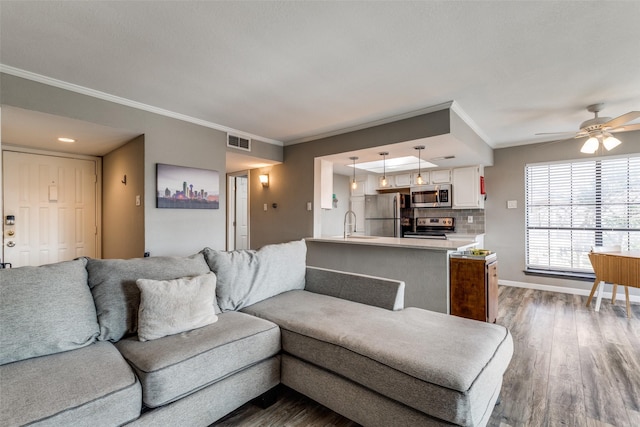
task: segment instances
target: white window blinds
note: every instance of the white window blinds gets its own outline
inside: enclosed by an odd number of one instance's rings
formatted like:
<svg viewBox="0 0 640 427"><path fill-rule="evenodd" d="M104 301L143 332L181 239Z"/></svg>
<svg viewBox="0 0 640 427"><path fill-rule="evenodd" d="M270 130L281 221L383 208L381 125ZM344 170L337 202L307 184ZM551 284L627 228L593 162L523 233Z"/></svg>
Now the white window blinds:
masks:
<svg viewBox="0 0 640 427"><path fill-rule="evenodd" d="M526 166L525 175L526 211L526 265L528 270L546 270L556 272L593 272L587 255L593 246L621 245L623 250L640 250L640 154L624 157L592 159L561 163L534 164Z"/></svg>

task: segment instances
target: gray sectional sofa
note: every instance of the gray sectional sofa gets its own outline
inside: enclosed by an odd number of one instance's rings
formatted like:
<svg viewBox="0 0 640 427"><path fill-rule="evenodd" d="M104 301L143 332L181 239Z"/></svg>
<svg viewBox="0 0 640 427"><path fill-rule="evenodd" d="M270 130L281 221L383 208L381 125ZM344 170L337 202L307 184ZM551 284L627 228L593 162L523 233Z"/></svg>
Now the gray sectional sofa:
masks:
<svg viewBox="0 0 640 427"><path fill-rule="evenodd" d="M487 423L499 394L502 378L514 351L510 333L503 327L403 306L404 282L315 268L305 267L306 249L304 240L276 245L269 245L257 251L218 251L207 248L191 257L159 257L125 260L80 259L43 266L0 270L0 425L75 426L163 425L207 426L247 402L266 393L282 383L365 426L447 425L481 426Z"/></svg>

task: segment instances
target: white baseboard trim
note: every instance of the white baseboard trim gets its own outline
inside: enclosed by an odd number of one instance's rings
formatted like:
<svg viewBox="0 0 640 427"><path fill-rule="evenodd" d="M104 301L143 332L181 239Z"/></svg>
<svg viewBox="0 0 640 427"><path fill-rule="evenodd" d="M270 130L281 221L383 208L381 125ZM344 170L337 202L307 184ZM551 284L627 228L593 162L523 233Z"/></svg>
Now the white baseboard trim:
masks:
<svg viewBox="0 0 640 427"><path fill-rule="evenodd" d="M523 288L570 294L585 296L589 295L591 289L581 289L557 286L547 285L532 283L507 280L498 280L499 285L522 288ZM624 301L625 297L623 287L619 286L616 299L618 301ZM612 285L608 284L604 287L610 291L603 292L603 298L607 298L611 299L612 295ZM640 296L630 294L630 301L640 303Z"/></svg>

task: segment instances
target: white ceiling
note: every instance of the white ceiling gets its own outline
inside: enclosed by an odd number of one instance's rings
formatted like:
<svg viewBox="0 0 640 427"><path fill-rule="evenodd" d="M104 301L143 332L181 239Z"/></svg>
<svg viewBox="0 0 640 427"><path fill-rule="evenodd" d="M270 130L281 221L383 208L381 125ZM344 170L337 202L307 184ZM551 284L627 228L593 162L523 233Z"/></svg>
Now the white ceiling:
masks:
<svg viewBox="0 0 640 427"><path fill-rule="evenodd" d="M74 119L49 114L7 106L2 106L2 143L10 145L23 146L44 150L95 156L102 156L140 135L141 132L112 128ZM58 142L58 137L71 137L77 141L73 143Z"/></svg>
<svg viewBox="0 0 640 427"><path fill-rule="evenodd" d="M580 2L429 1L329 2L265 2L125 1L121 2L1 1L0 6L0 61L5 72L18 73L24 71L174 112L226 128L235 129L274 142L295 143L333 132L454 100L470 118L472 127L494 148L551 140L534 133L577 130L579 123L593 116L584 109L590 103L605 102L604 116L614 117L640 108L640 1Z"/></svg>

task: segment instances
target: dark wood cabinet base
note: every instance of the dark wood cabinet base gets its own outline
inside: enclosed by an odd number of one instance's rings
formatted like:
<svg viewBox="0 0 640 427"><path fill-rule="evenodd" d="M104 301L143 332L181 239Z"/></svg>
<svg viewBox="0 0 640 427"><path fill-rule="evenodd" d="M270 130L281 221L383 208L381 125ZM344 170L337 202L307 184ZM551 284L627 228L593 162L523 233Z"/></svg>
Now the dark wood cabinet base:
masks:
<svg viewBox="0 0 640 427"><path fill-rule="evenodd" d="M488 322L495 323L498 312L498 287L497 262L495 258L487 260L483 259L457 258L451 257L450 262L450 314L458 316Z"/></svg>

